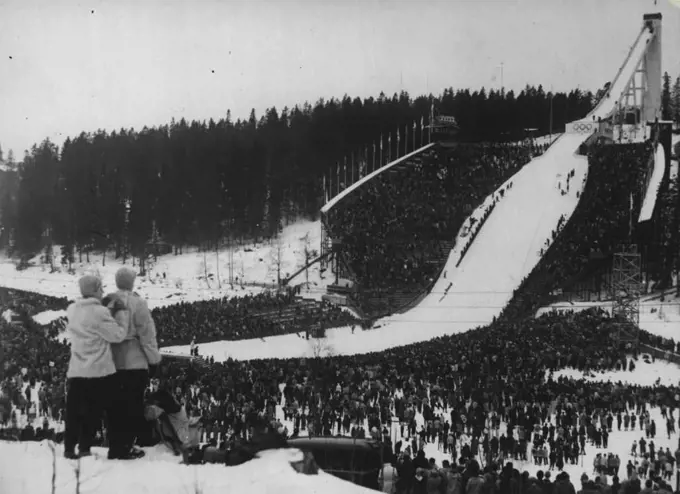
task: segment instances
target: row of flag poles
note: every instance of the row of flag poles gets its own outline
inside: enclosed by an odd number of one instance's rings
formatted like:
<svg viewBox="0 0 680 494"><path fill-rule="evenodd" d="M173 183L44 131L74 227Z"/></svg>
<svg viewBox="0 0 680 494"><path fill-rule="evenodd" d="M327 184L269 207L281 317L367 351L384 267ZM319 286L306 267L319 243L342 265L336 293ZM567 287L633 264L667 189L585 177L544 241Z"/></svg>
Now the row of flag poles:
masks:
<svg viewBox="0 0 680 494"><path fill-rule="evenodd" d="M392 157L392 132L387 134L387 148L385 153L383 148L384 138L382 133L378 145L374 142L370 148L367 144L364 149L350 155L345 157L343 162L336 162L335 170L323 176L324 203L329 201L333 197L367 175L377 170L383 166L407 154L416 150L416 143L419 127L420 135L420 147L425 146L425 132L424 117L420 118L420 126L417 121L403 127L397 129L395 134L396 148L396 155ZM431 130L428 126L427 143L431 143ZM409 128L411 128L411 149L409 152ZM435 110L431 109L431 119Z"/></svg>

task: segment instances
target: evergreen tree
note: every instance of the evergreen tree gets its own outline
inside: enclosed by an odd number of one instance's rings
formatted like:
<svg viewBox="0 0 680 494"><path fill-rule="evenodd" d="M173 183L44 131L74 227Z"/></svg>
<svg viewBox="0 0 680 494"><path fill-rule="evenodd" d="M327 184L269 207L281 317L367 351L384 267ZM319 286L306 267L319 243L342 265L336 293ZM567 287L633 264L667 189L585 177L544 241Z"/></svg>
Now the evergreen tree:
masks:
<svg viewBox="0 0 680 494"><path fill-rule="evenodd" d="M676 79L672 89L671 96L671 106L672 118L676 123L680 124L680 75Z"/></svg>
<svg viewBox="0 0 680 494"><path fill-rule="evenodd" d="M346 95L282 109L269 108L259 118L253 109L247 119L233 120L229 110L222 119L205 121L171 120L170 124L141 130L121 129L114 132L83 132L66 140L60 153L49 141L32 147L18 168L12 194L0 194L0 222L13 228L18 251L32 255L45 248L40 239L48 231L50 242L64 246L62 258L90 256L88 252L114 250L117 257L130 252L144 263L148 241L161 238L180 253L185 245L196 245L211 251L228 233L233 239L275 235L281 226L301 216L314 217L323 203L322 176L332 177L333 188L337 187L336 163L348 162L348 181L358 177L358 163L371 170L386 162L388 138L391 134L392 158L428 141L420 120L427 126L432 102L439 113L455 117L460 127L460 140L522 140L525 128L535 128L546 134L550 126L550 98L541 87L527 86L520 93L446 88L441 95L413 96L406 92L362 99ZM592 92L576 91L552 94L554 132L562 131L566 122L583 117L592 107ZM399 128L401 140L397 151L396 133ZM15 161L10 149L7 160ZM382 135L384 150L379 149ZM0 241L8 243L7 234Z"/></svg>
<svg viewBox="0 0 680 494"><path fill-rule="evenodd" d="M668 120L672 119L671 102L670 79L669 73L665 72L663 76L662 93L661 98L661 102L662 120Z"/></svg>

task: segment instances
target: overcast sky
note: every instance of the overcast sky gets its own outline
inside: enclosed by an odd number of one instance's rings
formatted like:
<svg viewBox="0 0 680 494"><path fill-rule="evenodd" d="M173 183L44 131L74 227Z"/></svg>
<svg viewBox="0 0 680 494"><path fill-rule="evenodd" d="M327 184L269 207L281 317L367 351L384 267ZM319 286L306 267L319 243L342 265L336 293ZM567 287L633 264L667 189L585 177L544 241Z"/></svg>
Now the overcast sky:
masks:
<svg viewBox="0 0 680 494"><path fill-rule="evenodd" d="M644 12L663 12L663 67L675 78L680 72L680 0L631 0L206 0L134 1L0 0L0 144L5 151L12 148L19 160L24 150L48 137L60 146L66 136L99 129L140 128L169 122L172 117L194 119L221 118L230 108L234 117L246 117L253 106L259 114L268 106L282 107L333 96L377 96L381 90L390 95L404 88L413 96L429 92L438 93L445 87L501 87L500 65L503 61L505 88L521 89L525 84L543 84L546 89L597 88L613 78L638 33Z"/></svg>

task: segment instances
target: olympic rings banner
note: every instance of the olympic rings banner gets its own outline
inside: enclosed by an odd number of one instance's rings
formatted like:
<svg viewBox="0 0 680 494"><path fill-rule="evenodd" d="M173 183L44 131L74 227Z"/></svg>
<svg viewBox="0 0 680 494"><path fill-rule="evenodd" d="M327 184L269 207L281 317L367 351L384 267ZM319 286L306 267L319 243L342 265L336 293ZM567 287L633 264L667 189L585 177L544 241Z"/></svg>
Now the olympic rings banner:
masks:
<svg viewBox="0 0 680 494"><path fill-rule="evenodd" d="M567 133L586 134L591 134L598 129L598 123L584 122L574 122L567 125Z"/></svg>

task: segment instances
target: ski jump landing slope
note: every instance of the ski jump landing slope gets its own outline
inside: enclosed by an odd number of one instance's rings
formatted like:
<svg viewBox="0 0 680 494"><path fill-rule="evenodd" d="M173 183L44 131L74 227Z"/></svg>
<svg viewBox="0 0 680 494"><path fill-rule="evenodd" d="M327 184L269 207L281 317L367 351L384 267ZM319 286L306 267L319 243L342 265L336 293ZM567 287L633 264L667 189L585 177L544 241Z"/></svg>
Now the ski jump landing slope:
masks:
<svg viewBox="0 0 680 494"><path fill-rule="evenodd" d="M538 263L541 249L546 247L562 215L568 220L578 203L577 191L581 194L587 173L587 158L576 154L577 149L587 136L576 134L565 134L554 143L545 154L531 161L511 179L512 186L499 201L473 242L461 264L456 267L459 258L458 249L452 251L442 274L430 294L414 309L391 319L390 330L400 332L409 329L424 339L447 334L457 333L490 323L502 310L511 298L514 291ZM563 195L561 190L566 190L567 176L573 171L574 175L569 181L568 193ZM465 239L458 239L457 245L464 244Z"/></svg>

